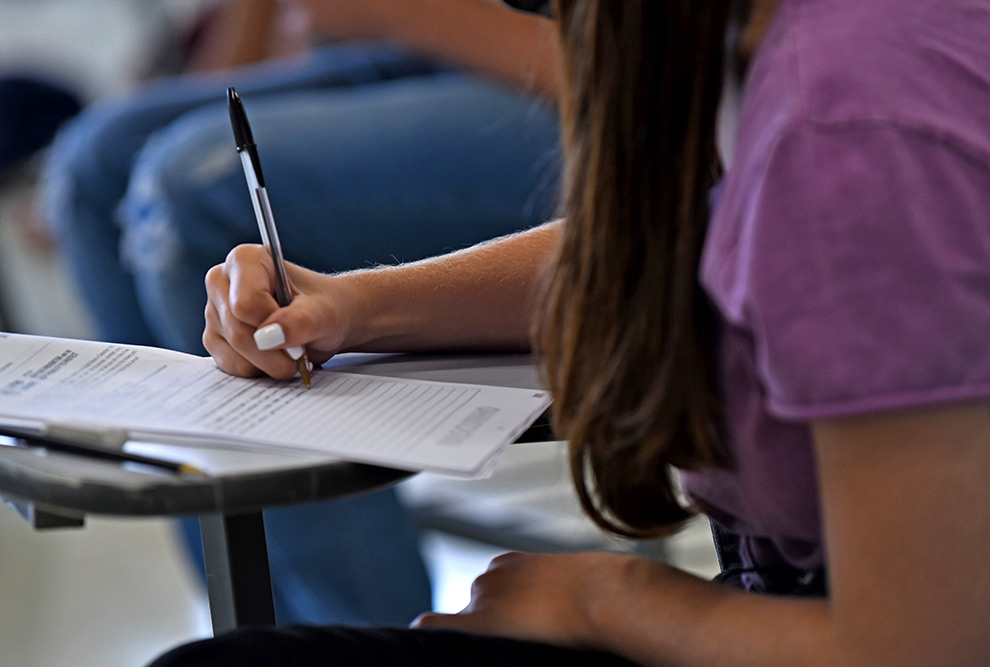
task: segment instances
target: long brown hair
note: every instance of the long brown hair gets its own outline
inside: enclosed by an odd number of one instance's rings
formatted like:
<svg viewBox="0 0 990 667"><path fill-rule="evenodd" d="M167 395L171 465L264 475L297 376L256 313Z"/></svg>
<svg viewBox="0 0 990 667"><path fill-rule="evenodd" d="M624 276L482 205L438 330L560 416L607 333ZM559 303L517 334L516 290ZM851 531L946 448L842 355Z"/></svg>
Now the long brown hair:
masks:
<svg viewBox="0 0 990 667"><path fill-rule="evenodd" d="M565 66L562 108L567 165L564 229L543 295L543 313L534 330L534 344L554 399L555 428L570 441L570 466L583 507L601 526L625 536L641 537L673 531L692 513L679 499L669 466L691 469L728 463L719 442L719 409L714 370L714 318L696 276L708 215L707 194L716 172L715 117L721 89L725 31L731 3L727 0L558 0L557 8Z"/></svg>

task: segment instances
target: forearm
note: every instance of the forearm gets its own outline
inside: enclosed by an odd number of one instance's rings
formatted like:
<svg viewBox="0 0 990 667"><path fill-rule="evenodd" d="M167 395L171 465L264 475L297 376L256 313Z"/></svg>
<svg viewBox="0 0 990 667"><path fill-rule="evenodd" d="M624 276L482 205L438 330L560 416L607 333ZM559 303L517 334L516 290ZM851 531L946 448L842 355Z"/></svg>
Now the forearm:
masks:
<svg viewBox="0 0 990 667"><path fill-rule="evenodd" d="M387 3L376 22L378 35L383 38L396 40L413 49L505 81L522 89L556 99L559 91L560 59L555 28L552 20L512 10L497 0L404 0Z"/></svg>
<svg viewBox="0 0 990 667"><path fill-rule="evenodd" d="M276 55L286 55L302 50L305 45L302 39L293 41L279 31L281 11L277 0L228 0L219 10L189 58L188 71L203 71L223 69L254 63Z"/></svg>
<svg viewBox="0 0 990 667"><path fill-rule="evenodd" d="M827 601L784 597L747 593L716 584L644 559L630 559L625 568L619 568L621 594L599 596L589 607L589 644L627 657L643 665L753 666L792 665L836 665Z"/></svg>
<svg viewBox="0 0 990 667"><path fill-rule="evenodd" d="M392 268L379 268L348 273L335 278L343 294L349 295L350 328L343 347L350 350L383 351L438 349L479 349L524 350L529 348L529 332L539 276L556 242L560 223L549 223L538 228L483 244L452 254Z"/></svg>

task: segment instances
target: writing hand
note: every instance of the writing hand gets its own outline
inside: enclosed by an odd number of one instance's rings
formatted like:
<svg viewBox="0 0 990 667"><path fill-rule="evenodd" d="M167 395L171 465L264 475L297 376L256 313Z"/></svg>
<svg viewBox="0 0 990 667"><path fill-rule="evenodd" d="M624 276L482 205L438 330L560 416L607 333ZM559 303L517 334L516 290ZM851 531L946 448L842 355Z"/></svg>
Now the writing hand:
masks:
<svg viewBox="0 0 990 667"><path fill-rule="evenodd" d="M270 254L261 245L241 245L231 251L223 264L215 266L206 274L207 301L203 342L221 370L234 375L249 377L264 373L276 378L287 379L296 375L296 364L281 350L294 346L305 346L310 359L315 363L321 363L340 350L345 338L346 322L332 277L287 263L287 270L296 296L288 307L280 308L274 296L275 270ZM270 325L281 329L283 340L271 349L259 349L254 333Z"/></svg>

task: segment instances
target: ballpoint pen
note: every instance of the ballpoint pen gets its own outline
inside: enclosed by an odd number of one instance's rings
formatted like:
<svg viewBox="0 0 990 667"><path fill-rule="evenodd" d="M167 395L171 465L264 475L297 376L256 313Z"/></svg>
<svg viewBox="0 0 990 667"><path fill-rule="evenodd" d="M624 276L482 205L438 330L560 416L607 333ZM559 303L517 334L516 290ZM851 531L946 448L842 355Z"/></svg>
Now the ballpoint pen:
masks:
<svg viewBox="0 0 990 667"><path fill-rule="evenodd" d="M237 151L240 157L252 200L254 210L264 246L271 254L275 267L275 294L278 304L282 307L289 305L293 298L291 288L279 239L265 185L258 152L242 101L235 89L232 87L228 89L228 108ZM289 347L284 350L295 361L300 374L307 389L311 386L310 370L312 366L302 347Z"/></svg>

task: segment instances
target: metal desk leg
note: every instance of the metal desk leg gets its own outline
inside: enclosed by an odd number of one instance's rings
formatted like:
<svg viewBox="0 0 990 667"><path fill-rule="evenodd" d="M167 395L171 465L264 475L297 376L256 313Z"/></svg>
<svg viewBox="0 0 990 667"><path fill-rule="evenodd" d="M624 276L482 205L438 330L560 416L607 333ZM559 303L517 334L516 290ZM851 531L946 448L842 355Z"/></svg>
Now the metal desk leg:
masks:
<svg viewBox="0 0 990 667"><path fill-rule="evenodd" d="M202 515L200 521L207 577L208 594L214 634L218 635L229 630L248 625L276 625L267 550L262 512L245 514L227 515L218 513Z"/></svg>

